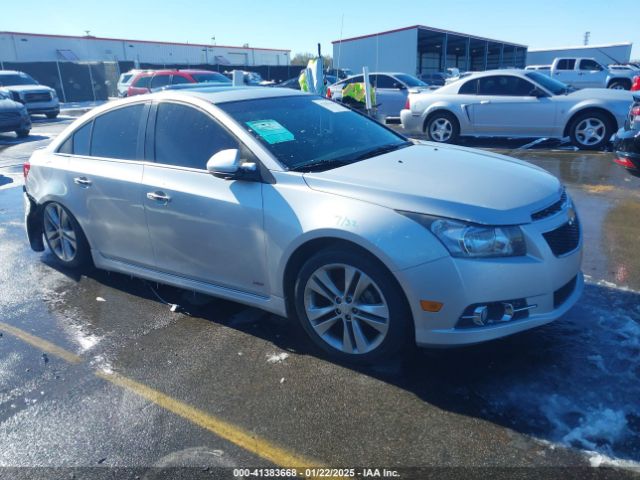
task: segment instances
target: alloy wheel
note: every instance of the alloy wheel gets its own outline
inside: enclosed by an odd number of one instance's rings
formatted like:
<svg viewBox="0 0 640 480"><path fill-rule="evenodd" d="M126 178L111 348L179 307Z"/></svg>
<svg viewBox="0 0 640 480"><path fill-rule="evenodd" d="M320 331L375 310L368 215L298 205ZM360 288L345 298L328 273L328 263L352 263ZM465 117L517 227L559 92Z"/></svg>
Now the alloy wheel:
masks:
<svg viewBox="0 0 640 480"><path fill-rule="evenodd" d="M604 122L598 118L586 118L578 123L575 130L575 137L579 143L585 146L593 146L603 141L607 130Z"/></svg>
<svg viewBox="0 0 640 480"><path fill-rule="evenodd" d="M44 231L48 244L55 255L64 262L70 262L75 258L77 251L77 235L75 231L70 217L61 205L54 203L50 203L45 207L44 214Z"/></svg>
<svg viewBox="0 0 640 480"><path fill-rule="evenodd" d="M430 124L429 131L430 135L432 139L438 142L445 142L450 140L453 132L453 127L451 123L448 119L444 118L438 118Z"/></svg>
<svg viewBox="0 0 640 480"><path fill-rule="evenodd" d="M362 354L370 352L376 348L384 341L389 328L390 314L387 302L377 284L360 269L346 264L337 263L320 267L309 277L304 290L304 306L307 318L313 329L321 339L334 348L346 354Z"/></svg>

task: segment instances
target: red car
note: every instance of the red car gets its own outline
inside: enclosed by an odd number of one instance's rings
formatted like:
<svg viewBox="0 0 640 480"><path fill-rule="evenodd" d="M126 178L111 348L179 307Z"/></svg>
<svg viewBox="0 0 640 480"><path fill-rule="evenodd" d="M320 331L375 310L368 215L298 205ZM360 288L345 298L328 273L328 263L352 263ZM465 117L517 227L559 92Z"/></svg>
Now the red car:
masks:
<svg viewBox="0 0 640 480"><path fill-rule="evenodd" d="M228 83L228 79L223 75L219 73L206 70L159 70L157 71L147 71L139 73L130 84L127 92L127 96L131 96L148 93L155 89L170 85L193 83L205 83L209 82L222 83Z"/></svg>
<svg viewBox="0 0 640 480"><path fill-rule="evenodd" d="M640 74L639 76L635 76L633 79L633 82L631 87L631 91L639 91L640 89Z"/></svg>

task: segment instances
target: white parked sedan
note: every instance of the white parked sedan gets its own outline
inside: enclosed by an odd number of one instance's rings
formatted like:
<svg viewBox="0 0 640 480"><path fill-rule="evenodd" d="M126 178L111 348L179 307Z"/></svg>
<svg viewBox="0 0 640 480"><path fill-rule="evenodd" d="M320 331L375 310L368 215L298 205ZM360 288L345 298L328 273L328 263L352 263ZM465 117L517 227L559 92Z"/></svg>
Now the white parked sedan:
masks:
<svg viewBox="0 0 640 480"><path fill-rule="evenodd" d="M463 148L414 143L374 121L329 100L288 89L260 88L203 87L191 90L142 95L104 105L80 118L44 149L36 150L24 168L27 233L32 247L41 252L48 245L55 259L65 268L78 268L87 264L233 300L298 320L315 344L336 358L369 362L391 355L412 342L422 345L463 345L499 338L551 322L577 303L583 285L581 228L572 201L556 178L537 167L502 156Z"/></svg>
<svg viewBox="0 0 640 480"><path fill-rule="evenodd" d="M631 92L601 89L587 89L577 90L536 71L526 70L496 70L476 73L432 92L409 94L409 108L401 111L401 122L404 128L411 132L424 132L432 142L453 143L460 136L528 138L536 137L559 138L569 137L574 145L581 149L598 149L604 146L615 132L623 125L632 100Z"/></svg>

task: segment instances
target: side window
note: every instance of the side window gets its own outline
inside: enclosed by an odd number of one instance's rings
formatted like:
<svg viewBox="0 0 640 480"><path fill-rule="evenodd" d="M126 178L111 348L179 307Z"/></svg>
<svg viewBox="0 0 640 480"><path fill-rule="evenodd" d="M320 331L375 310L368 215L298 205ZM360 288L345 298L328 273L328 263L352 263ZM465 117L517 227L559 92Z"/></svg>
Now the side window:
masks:
<svg viewBox="0 0 640 480"><path fill-rule="evenodd" d="M155 131L155 161L159 163L205 170L207 161L214 153L226 149L240 148L238 141L212 118L198 109L185 105L173 103L162 103L158 104Z"/></svg>
<svg viewBox="0 0 640 480"><path fill-rule="evenodd" d="M560 61L559 59L556 69L559 70L573 70L575 66L575 59L561 59Z"/></svg>
<svg viewBox="0 0 640 480"><path fill-rule="evenodd" d="M156 75L152 78L150 86L151 89L153 89L165 86L170 84L171 79L171 75L165 74L159 74L161 75Z"/></svg>
<svg viewBox="0 0 640 480"><path fill-rule="evenodd" d="M365 80L364 79L363 75L360 75L353 77L345 81L343 86L345 86L354 83L361 83Z"/></svg>
<svg viewBox="0 0 640 480"><path fill-rule="evenodd" d="M527 81L515 76L501 75L499 76L492 76L481 78L480 77L478 90L480 95L514 96L529 96L534 87L534 85Z"/></svg>
<svg viewBox="0 0 640 480"><path fill-rule="evenodd" d="M94 125L91 144L91 156L114 158L128 160L133 160L137 159L138 135L144 108L143 103L131 106L125 107L103 114L94 120Z"/></svg>
<svg viewBox="0 0 640 480"><path fill-rule="evenodd" d="M596 61L589 59L585 59L580 62L580 70L587 71L601 71L602 67Z"/></svg>
<svg viewBox="0 0 640 480"><path fill-rule="evenodd" d="M72 139L72 154L78 155L89 156L90 152L91 129L93 122L89 122L74 133Z"/></svg>
<svg viewBox="0 0 640 480"><path fill-rule="evenodd" d="M174 85L177 84L182 84L191 83L188 79L182 76L178 75L174 75L173 74L171 83Z"/></svg>
<svg viewBox="0 0 640 480"><path fill-rule="evenodd" d="M151 77L149 76L143 76L134 81L135 82L131 85L134 87L139 88L148 88Z"/></svg>
<svg viewBox="0 0 640 480"><path fill-rule="evenodd" d="M400 84L400 82L387 75L376 75L377 80L372 78L371 81L377 88L397 88L396 84Z"/></svg>
<svg viewBox="0 0 640 480"><path fill-rule="evenodd" d="M460 88L458 92L460 94L468 94L473 95L477 94L477 87L478 81L479 80L475 79L474 80L470 80L464 83Z"/></svg>

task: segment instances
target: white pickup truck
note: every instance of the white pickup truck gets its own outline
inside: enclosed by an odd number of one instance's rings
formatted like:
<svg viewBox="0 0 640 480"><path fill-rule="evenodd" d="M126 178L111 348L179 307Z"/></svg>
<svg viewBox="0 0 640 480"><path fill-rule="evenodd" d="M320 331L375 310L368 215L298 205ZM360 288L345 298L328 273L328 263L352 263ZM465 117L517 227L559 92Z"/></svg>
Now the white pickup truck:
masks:
<svg viewBox="0 0 640 480"><path fill-rule="evenodd" d="M619 69L611 70L592 58L574 57L559 57L554 60L549 69L542 66L531 66L526 69L535 69L541 73L547 74L553 78L577 88L602 88L623 89L628 90L631 88L632 78L639 73L633 70L623 70Z"/></svg>

